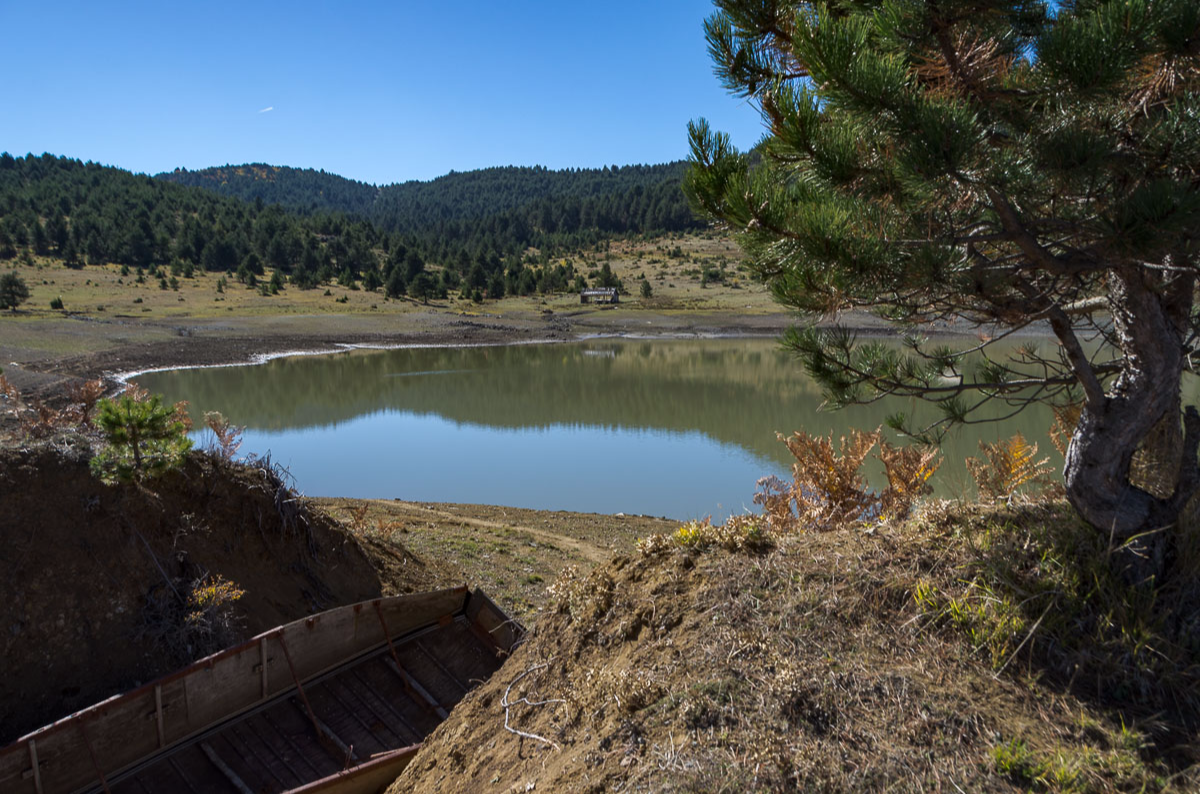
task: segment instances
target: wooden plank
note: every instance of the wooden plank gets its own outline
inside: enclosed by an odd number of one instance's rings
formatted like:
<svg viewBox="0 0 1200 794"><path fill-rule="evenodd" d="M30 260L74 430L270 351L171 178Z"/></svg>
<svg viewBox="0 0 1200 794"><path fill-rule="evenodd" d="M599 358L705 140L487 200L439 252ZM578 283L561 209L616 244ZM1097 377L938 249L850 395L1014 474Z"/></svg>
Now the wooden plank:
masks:
<svg viewBox="0 0 1200 794"><path fill-rule="evenodd" d="M482 590L477 588L469 598L465 610L467 619L492 639L496 646L506 653L511 652L517 641L524 633L523 627L516 621L508 618Z"/></svg>
<svg viewBox="0 0 1200 794"><path fill-rule="evenodd" d="M336 695L340 692L339 700L350 709L363 727L386 749L391 749L411 743L393 724L395 720L393 713L389 713L385 704L365 687L352 669L330 681L330 685L335 685L337 691L331 686L330 691ZM392 739L386 740L378 735L385 730Z"/></svg>
<svg viewBox="0 0 1200 794"><path fill-rule="evenodd" d="M154 691L155 697L155 714L159 748L166 747L165 735L162 693L162 685L155 685Z"/></svg>
<svg viewBox="0 0 1200 794"><path fill-rule="evenodd" d="M153 690L139 692L136 697L111 699L51 726L52 730L43 730L30 735L18 745L25 756L21 772L27 768L27 741L36 741L38 756L38 774L43 792L71 791L101 782L96 766L104 776L157 750L158 744L154 721ZM35 792L36 788L31 774L26 791ZM88 722L85 731L79 728L82 720Z"/></svg>
<svg viewBox="0 0 1200 794"><path fill-rule="evenodd" d="M247 786L237 774L224 761L209 744L205 742L199 744L201 750L210 761L224 776L239 794L257 794L251 788Z"/></svg>
<svg viewBox="0 0 1200 794"><path fill-rule="evenodd" d="M261 701L260 675L256 675L253 669L258 659L258 647L242 647L239 652L216 660L210 664L196 670L183 681L186 689L187 717L185 729L189 734L206 728Z"/></svg>
<svg viewBox="0 0 1200 794"><path fill-rule="evenodd" d="M500 665L502 661L479 640L475 631L463 622L424 638L416 645L434 660L441 670L454 678L463 688L464 693L489 678Z"/></svg>
<svg viewBox="0 0 1200 794"><path fill-rule="evenodd" d="M368 602L359 611L348 606L282 627L282 634L290 653L297 677L303 681L341 665L348 659L386 642L382 628L373 612L373 602ZM395 637L434 623L439 617L461 610L466 601L466 588L453 589L382 599L379 606L391 635ZM290 680L271 685L273 695L291 686Z"/></svg>
<svg viewBox="0 0 1200 794"><path fill-rule="evenodd" d="M393 742L385 741L378 736L374 727L364 717L364 710L369 715L369 710L363 708L361 704L350 701L347 697L348 692L339 682L342 676L335 676L323 682L318 690L322 696L327 697L336 702L339 712L345 715L338 727L338 732L356 752L361 757L368 757L373 754L393 750L397 745ZM378 723L385 728L386 724Z"/></svg>
<svg viewBox="0 0 1200 794"><path fill-rule="evenodd" d="M171 768L188 787L188 789L196 794L201 794L200 791L185 772L176 759L172 758L168 758L168 762Z"/></svg>
<svg viewBox="0 0 1200 794"><path fill-rule="evenodd" d="M356 767L316 781L290 791L285 794L361 794L365 792L381 791L399 776L420 748L420 744L405 748L401 748L393 752L366 762Z"/></svg>
<svg viewBox="0 0 1200 794"><path fill-rule="evenodd" d="M166 746L170 746L194 733L187 713L187 695L186 678L166 681L155 685L159 689L162 704L163 726L163 735Z"/></svg>
<svg viewBox="0 0 1200 794"><path fill-rule="evenodd" d="M320 717L314 715L313 720L323 736L341 751L344 753L345 761L342 766L347 766L349 761L358 761L359 757L350 746L345 743Z"/></svg>
<svg viewBox="0 0 1200 794"><path fill-rule="evenodd" d="M227 741L242 751L247 761L258 771L274 779L282 791L303 783L272 749L269 743L259 736L247 729L244 721L240 721L229 726L221 735Z"/></svg>
<svg viewBox="0 0 1200 794"><path fill-rule="evenodd" d="M302 746L300 740L312 730L293 711L289 704L284 703L275 709L264 712L260 715L292 751L295 755L285 757L290 766L303 781L326 776L335 773L339 768L327 754L321 751L314 737L311 741L311 746ZM312 774L301 774L297 764L291 762L293 757L309 768Z"/></svg>
<svg viewBox="0 0 1200 794"><path fill-rule="evenodd" d="M261 696L263 700L266 700L269 694L268 679L269 681L269 659L267 649L267 641L265 636L259 638L260 665L261 679Z"/></svg>
<svg viewBox="0 0 1200 794"><path fill-rule="evenodd" d="M443 720L448 717L448 713L430 693L416 679L401 668L390 658L385 658L385 663L392 669L395 674L405 681L410 689Z"/></svg>
<svg viewBox="0 0 1200 794"><path fill-rule="evenodd" d="M194 791L186 780L182 778L172 765L165 761L142 770L136 774L115 782L111 786L113 794L143 794L147 792L154 794L158 792L179 792L183 793Z"/></svg>
<svg viewBox="0 0 1200 794"><path fill-rule="evenodd" d="M423 737L428 735L438 724L438 719L424 703L419 704L414 701L406 690L401 679L384 663L384 658L391 658L385 654L355 668L355 674L361 677L364 683L387 708L394 716L393 721L410 733L410 737L404 744L420 742Z"/></svg>
<svg viewBox="0 0 1200 794"><path fill-rule="evenodd" d="M35 790L37 794L43 794L43 788L40 771L35 739L31 738L28 741L28 745L32 774Z"/></svg>
<svg viewBox="0 0 1200 794"><path fill-rule="evenodd" d="M34 792L35 788L32 782L32 770L29 766L29 751L25 741L18 741L0 751L0 787L17 792ZM19 784L23 780L31 781L26 785Z"/></svg>

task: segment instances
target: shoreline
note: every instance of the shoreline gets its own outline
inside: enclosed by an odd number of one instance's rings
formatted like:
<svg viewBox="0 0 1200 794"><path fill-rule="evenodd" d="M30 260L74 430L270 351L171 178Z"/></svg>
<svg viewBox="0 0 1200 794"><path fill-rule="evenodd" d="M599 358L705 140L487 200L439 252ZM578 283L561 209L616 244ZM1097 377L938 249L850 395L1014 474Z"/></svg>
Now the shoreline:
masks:
<svg viewBox="0 0 1200 794"><path fill-rule="evenodd" d="M596 338L669 338L768 337L778 335L794 320L784 313L743 317L727 314L672 316L635 312L565 317L561 315L467 315L443 310L410 314L397 318L326 315L257 317L249 315L192 321L119 323L83 316L43 318L11 322L0 337L0 365L9 381L27 398L53 402L64 398L67 390L78 381L100 378L113 387L141 374L165 370L254 365L285 357L332 354L350 350L382 350L566 343Z"/></svg>
<svg viewBox="0 0 1200 794"><path fill-rule="evenodd" d="M302 349L252 354L249 359L214 363L157 366L118 372L105 372L103 378L124 384L141 375L162 372L186 370L254 366L285 358L330 355L358 350L373 351L383 351L411 349L466 348L511 346L546 344L568 344L576 340L537 339L537 340L485 342L466 344L444 343L410 343L380 344L335 342L329 349Z"/></svg>
<svg viewBox="0 0 1200 794"><path fill-rule="evenodd" d="M467 315L440 310L404 316L399 322L328 315L258 317L246 315L216 321L116 323L80 316L31 321L39 327L24 340L0 342L0 363L7 378L26 398L55 402L64 399L69 388L78 381L101 378L113 389L140 375L170 370L259 365L280 358L332 354L356 350L387 350L569 343L600 339L656 340L774 338L798 321L791 313L744 315L726 312L674 315L636 311L536 315ZM901 332L871 315L853 312L837 319L859 336L893 338ZM945 326L930 329L929 336L953 338L976 336L978 328Z"/></svg>

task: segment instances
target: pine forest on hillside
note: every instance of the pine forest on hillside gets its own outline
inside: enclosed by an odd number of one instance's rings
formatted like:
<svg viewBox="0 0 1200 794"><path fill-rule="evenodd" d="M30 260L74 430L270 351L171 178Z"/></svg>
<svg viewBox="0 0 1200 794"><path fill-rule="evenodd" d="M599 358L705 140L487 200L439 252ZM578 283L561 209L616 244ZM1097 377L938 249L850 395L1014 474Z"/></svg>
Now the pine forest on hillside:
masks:
<svg viewBox="0 0 1200 794"><path fill-rule="evenodd" d="M679 186L684 164L558 171L541 168L495 168L379 188L317 171L254 165L165 174L156 178L54 155L16 157L0 154L0 259L13 259L24 252L58 258L73 267L109 262L154 271L168 266L175 277L198 269L235 274L239 281L253 283L271 268L279 274L261 288L277 290L287 281L303 289L334 281L349 286L360 282L368 289L385 288L389 295L435 296L459 288L490 297L581 288L588 281L569 266L550 265L553 254L594 247L607 240L630 235L652 236L701 227L689 211Z"/></svg>

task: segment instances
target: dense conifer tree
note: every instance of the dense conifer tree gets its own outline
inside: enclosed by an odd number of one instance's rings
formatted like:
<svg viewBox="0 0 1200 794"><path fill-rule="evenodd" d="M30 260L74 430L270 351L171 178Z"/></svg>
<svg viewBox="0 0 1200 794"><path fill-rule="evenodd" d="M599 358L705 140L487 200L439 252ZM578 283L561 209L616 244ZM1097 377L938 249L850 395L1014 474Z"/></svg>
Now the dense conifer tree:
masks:
<svg viewBox="0 0 1200 794"><path fill-rule="evenodd" d="M1165 532L1200 486L1200 413L1180 406L1181 374L1193 366L1200 330L1196 307L1200 221L1200 5L1193 0L843 0L803 3L775 0L721 0L706 28L717 71L726 86L759 107L770 130L757 160L739 152L701 120L690 128L694 164L685 183L695 206L734 232L780 301L810 315L863 306L918 330L935 321L964 317L990 334L972 357L914 339L905 355L879 344L858 344L846 331L797 330L788 341L840 405L892 394L931 398L943 409L943 425L974 420L976 408L989 400L1004 400L1017 409L1032 400L1079 401L1082 412L1067 452L1064 476L1069 499L1087 520L1123 547L1121 558L1134 577L1161 572L1175 533ZM993 344L1015 330L1046 327L1058 340L1048 351L1023 346L1007 357ZM1160 455L1158 483L1134 480L1131 463L1139 454Z"/></svg>

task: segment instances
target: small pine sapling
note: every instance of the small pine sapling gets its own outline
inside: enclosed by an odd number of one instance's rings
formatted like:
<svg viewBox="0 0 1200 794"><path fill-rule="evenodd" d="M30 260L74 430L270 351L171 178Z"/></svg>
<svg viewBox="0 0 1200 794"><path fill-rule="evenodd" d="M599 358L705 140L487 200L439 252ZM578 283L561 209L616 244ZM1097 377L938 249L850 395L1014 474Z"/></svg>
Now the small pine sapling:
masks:
<svg viewBox="0 0 1200 794"><path fill-rule="evenodd" d="M186 434L189 426L182 403L171 407L163 406L159 394L140 401L127 394L116 400L99 400L96 423L109 445L93 458L90 463L93 473L106 483L126 482L157 477L181 465L192 444Z"/></svg>

